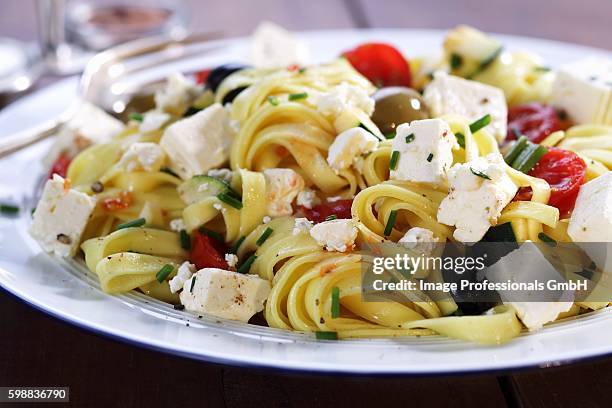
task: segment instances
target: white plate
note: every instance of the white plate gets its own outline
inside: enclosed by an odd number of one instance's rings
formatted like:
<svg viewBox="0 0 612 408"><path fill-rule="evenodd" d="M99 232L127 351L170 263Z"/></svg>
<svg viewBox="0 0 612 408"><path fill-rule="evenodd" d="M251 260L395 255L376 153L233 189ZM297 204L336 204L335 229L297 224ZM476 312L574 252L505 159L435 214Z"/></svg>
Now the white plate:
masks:
<svg viewBox="0 0 612 408"><path fill-rule="evenodd" d="M25 208L18 219L0 218L0 285L29 304L58 318L92 331L141 346L192 358L229 364L264 367L285 370L358 374L433 374L498 370L537 366L543 367L612 353L612 308L550 325L537 333L525 334L503 346L485 347L440 337L341 341L316 341L313 336L274 329L206 318L176 311L168 305L135 293L111 297L101 292L96 278L76 262L59 260L44 254L27 234L33 192L44 171L39 162L49 146L47 141L0 161L0 201L12 197ZM443 32L418 30L372 30L368 31L335 31L304 33L303 37L310 43L314 61L329 60L351 46L369 40L392 42L408 55L426 54L441 48ZM0 133L4 135L31 125L56 113L69 104L75 93L75 79L70 79L25 98L0 114ZM596 54L611 57L609 52L568 44L515 37L499 36L509 49L526 49L541 54L551 66L588 55ZM246 40L229 40L223 51L200 59L202 67L243 58L246 54Z"/></svg>

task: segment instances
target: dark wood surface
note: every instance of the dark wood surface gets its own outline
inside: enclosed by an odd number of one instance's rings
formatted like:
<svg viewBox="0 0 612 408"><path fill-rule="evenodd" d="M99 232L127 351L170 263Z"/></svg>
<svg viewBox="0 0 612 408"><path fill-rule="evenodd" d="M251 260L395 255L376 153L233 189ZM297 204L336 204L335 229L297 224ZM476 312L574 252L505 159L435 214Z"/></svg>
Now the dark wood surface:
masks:
<svg viewBox="0 0 612 408"><path fill-rule="evenodd" d="M0 292L0 386L70 386L72 406L130 407L155 406L189 407L193 406L220 407L326 407L433 406L610 407L609 393L612 388L612 358L561 367L493 375L421 378L350 378L291 375L214 365L179 358L141 349L91 334L47 316ZM332 0L285 1L281 0L239 0L205 1L190 0L184 2L191 12L191 27L200 31L221 29L228 36L248 34L262 19L270 19L294 30L361 27L415 27L448 28L459 23L468 23L489 31L534 36L611 48L612 1L608 0L518 0L462 1L454 0L404 1ZM0 1L0 35L32 40L36 38L34 0Z"/></svg>

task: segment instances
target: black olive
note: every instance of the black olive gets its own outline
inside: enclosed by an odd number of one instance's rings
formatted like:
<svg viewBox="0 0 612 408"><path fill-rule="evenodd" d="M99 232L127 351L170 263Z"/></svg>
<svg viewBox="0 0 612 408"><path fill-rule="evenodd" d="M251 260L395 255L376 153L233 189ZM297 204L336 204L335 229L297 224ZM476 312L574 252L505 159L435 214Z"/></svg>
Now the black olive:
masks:
<svg viewBox="0 0 612 408"><path fill-rule="evenodd" d="M243 69L249 68L245 65L233 63L225 64L217 67L212 70L207 78L205 86L215 92L223 80L233 73Z"/></svg>
<svg viewBox="0 0 612 408"><path fill-rule="evenodd" d="M222 103L224 105L228 103L230 103L243 91L247 88L246 86L242 86L235 89L234 89L226 94L223 98Z"/></svg>

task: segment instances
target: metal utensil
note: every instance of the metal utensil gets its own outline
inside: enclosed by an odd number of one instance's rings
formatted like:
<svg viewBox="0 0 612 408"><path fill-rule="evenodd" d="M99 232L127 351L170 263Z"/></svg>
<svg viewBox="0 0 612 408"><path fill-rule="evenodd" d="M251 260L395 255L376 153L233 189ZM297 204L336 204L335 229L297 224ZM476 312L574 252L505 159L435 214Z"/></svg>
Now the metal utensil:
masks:
<svg viewBox="0 0 612 408"><path fill-rule="evenodd" d="M0 158L10 154L43 140L52 135L73 116L79 106L85 101L104 108L115 115L122 112L110 109L108 91L117 79L128 74L133 74L157 64L165 63L194 55L199 55L221 49L223 44L212 41L222 38L221 31L188 35L180 39L169 39L165 37L150 37L129 42L109 49L94 56L88 63L81 78L78 97L71 107L56 118L45 122L0 140ZM138 62L138 58L159 52L159 57L149 61ZM113 95L117 100L130 95L131 90ZM128 67L125 62L129 60L137 61Z"/></svg>

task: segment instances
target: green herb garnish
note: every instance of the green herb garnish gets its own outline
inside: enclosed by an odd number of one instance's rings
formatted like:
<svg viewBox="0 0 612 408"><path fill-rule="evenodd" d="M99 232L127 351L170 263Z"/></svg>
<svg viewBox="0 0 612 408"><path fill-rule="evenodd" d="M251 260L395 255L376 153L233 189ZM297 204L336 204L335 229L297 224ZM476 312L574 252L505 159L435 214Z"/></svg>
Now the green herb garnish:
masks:
<svg viewBox="0 0 612 408"><path fill-rule="evenodd" d="M272 95L270 96L268 96L268 101L271 105L276 106L279 104L279 101L277 97Z"/></svg>
<svg viewBox="0 0 612 408"><path fill-rule="evenodd" d="M257 240L256 243L257 246L261 246L270 236L273 232L273 229L269 227L268 227Z"/></svg>
<svg viewBox="0 0 612 408"><path fill-rule="evenodd" d="M430 153L427 158L427 161L430 162L431 162L434 156L434 154L432 153Z"/></svg>
<svg viewBox="0 0 612 408"><path fill-rule="evenodd" d="M159 283L161 283L167 279L167 278L174 269L173 265L169 264L165 264L156 274L156 278Z"/></svg>
<svg viewBox="0 0 612 408"><path fill-rule="evenodd" d="M230 249L230 253L236 254L237 253L239 248L246 238L246 236L243 236L239 238Z"/></svg>
<svg viewBox="0 0 612 408"><path fill-rule="evenodd" d="M223 192L217 195L217 198L221 201L237 209L242 209L243 205L241 201L227 193Z"/></svg>
<svg viewBox="0 0 612 408"><path fill-rule="evenodd" d="M258 256L252 255L238 268L237 272L243 274L247 273L249 270L254 261L258 258L256 257Z"/></svg>
<svg viewBox="0 0 612 408"><path fill-rule="evenodd" d="M117 225L116 230L124 229L125 228L140 227L146 224L146 219L144 218L139 218L134 220L133 220Z"/></svg>
<svg viewBox="0 0 612 408"><path fill-rule="evenodd" d="M475 175L484 179L491 180L491 178L486 174L485 173L475 169L471 167L470 168L471 173Z"/></svg>
<svg viewBox="0 0 612 408"><path fill-rule="evenodd" d="M398 151L393 151L391 155L389 166L391 170L395 170L397 167L398 162L399 160L400 152Z"/></svg>
<svg viewBox="0 0 612 408"><path fill-rule="evenodd" d="M144 118L142 114L137 112L134 112L129 115L129 120L133 120L135 121L142 122Z"/></svg>
<svg viewBox="0 0 612 408"><path fill-rule="evenodd" d="M513 162L527 145L528 141L527 136L521 135L504 156L504 159L507 164L512 165Z"/></svg>
<svg viewBox="0 0 612 408"><path fill-rule="evenodd" d="M384 135L386 139L391 140L389 139L394 139L396 136L396 132L394 131L387 133Z"/></svg>
<svg viewBox="0 0 612 408"><path fill-rule="evenodd" d="M558 242L543 232L540 232L538 235L538 238L542 241L548 244L555 244Z"/></svg>
<svg viewBox="0 0 612 408"><path fill-rule="evenodd" d="M193 291L195 284L197 276L196 278L195 274L192 278L191 284L190 287L190 293L193 293Z"/></svg>
<svg viewBox="0 0 612 408"><path fill-rule="evenodd" d="M204 227L200 227L199 230L202 234L206 235L220 242L224 242L224 238L223 237L220 233L216 232Z"/></svg>
<svg viewBox="0 0 612 408"><path fill-rule="evenodd" d="M491 123L491 115L487 114L469 125L470 130L473 134L480 130Z"/></svg>
<svg viewBox="0 0 612 408"><path fill-rule="evenodd" d="M458 69L462 66L463 62L461 55L454 53L452 53L450 57L450 65L452 70L454 70Z"/></svg>
<svg viewBox="0 0 612 408"><path fill-rule="evenodd" d="M488 57L484 59L472 73L465 78L470 79L481 73L493 63L498 57L501 53L503 49L501 46L491 53Z"/></svg>
<svg viewBox="0 0 612 408"><path fill-rule="evenodd" d="M337 287L333 287L331 293L331 314L332 318L338 318L340 315L340 289Z"/></svg>
<svg viewBox="0 0 612 408"><path fill-rule="evenodd" d="M415 136L414 133L412 133L410 134L405 137L405 141L406 143L410 143L415 140Z"/></svg>
<svg viewBox="0 0 612 408"><path fill-rule="evenodd" d="M316 331L315 333L316 339L321 340L336 340L338 339L337 332L331 331Z"/></svg>
<svg viewBox="0 0 612 408"><path fill-rule="evenodd" d="M391 210L384 231L384 236L386 237L390 235L396 222L397 214L397 210Z"/></svg>
<svg viewBox="0 0 612 408"><path fill-rule="evenodd" d="M179 178L179 176L177 174L167 167L162 167L160 170L160 172L166 173L175 177Z"/></svg>
<svg viewBox="0 0 612 408"><path fill-rule="evenodd" d="M337 215L335 214L333 214L328 216L325 218L325 222L326 221L336 220L337 219Z"/></svg>
<svg viewBox="0 0 612 408"><path fill-rule="evenodd" d="M17 214L19 211L19 207L13 205L7 204L0 204L0 213L7 214L12 214L10 215Z"/></svg>
<svg viewBox="0 0 612 408"><path fill-rule="evenodd" d="M524 173L528 173L540 160L544 154L548 151L546 147L536 144L531 143L529 142L525 148L521 151L517 157L512 163L511 167L515 168L515 169Z"/></svg>
<svg viewBox="0 0 612 408"><path fill-rule="evenodd" d="M463 133L459 132L455 134L457 141L460 147L465 149L465 137Z"/></svg>
<svg viewBox="0 0 612 408"><path fill-rule="evenodd" d="M296 93L290 94L288 95L288 99L289 101L293 101L297 100L306 99L308 96L309 95L305 92L301 92L303 93Z"/></svg>

